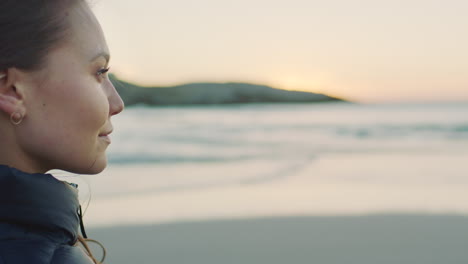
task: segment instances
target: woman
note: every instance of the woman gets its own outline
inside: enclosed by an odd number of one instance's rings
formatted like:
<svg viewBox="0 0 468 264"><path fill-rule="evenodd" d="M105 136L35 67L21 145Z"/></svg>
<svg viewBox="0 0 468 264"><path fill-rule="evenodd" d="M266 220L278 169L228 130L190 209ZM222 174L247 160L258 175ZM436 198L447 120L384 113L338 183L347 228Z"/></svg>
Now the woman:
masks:
<svg viewBox="0 0 468 264"><path fill-rule="evenodd" d="M105 150L110 143L109 134L113 131L110 118L124 110L123 102L107 76L109 57L109 51L100 26L85 0L1 0L0 5L0 200L0 264L65 263L69 264L98 263L90 253L77 246L79 241L84 241L79 234L81 214L76 189L67 183L56 179L46 172L53 168L83 174L95 174L101 172L107 165ZM82 227L81 235L86 236Z"/></svg>

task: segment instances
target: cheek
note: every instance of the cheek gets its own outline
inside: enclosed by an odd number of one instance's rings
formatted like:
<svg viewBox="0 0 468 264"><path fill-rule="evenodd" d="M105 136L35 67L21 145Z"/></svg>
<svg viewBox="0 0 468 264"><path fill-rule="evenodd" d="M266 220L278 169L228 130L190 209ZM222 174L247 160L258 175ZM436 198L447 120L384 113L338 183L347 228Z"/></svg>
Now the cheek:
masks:
<svg viewBox="0 0 468 264"><path fill-rule="evenodd" d="M57 118L64 129L65 135L69 136L79 142L73 142L79 145L81 140L81 144L87 143L91 144L106 124L108 118L109 106L107 98L98 85L88 84L85 83L80 85L69 86L61 98L57 98L57 111L64 110ZM91 141L86 142L87 139Z"/></svg>
<svg viewBox="0 0 468 264"><path fill-rule="evenodd" d="M47 149L47 153L41 152L59 163L70 162L82 163L85 166L94 161L99 154L104 151L99 143L98 134L104 129L108 119L109 108L109 104L106 96L100 85L96 82L85 81L81 80L72 80L65 82L61 82L51 83L37 95L29 114L29 126L28 131L33 131L32 135L24 135L33 151L37 153L34 149L41 150Z"/></svg>
<svg viewBox="0 0 468 264"><path fill-rule="evenodd" d="M80 126L91 126L96 122L103 119L106 114L106 105L105 98L99 90L85 85L73 84L62 84L64 85L55 86L54 92L48 93L41 97L42 101L40 106L43 117L47 120L53 117L56 123L66 127L72 127L72 125L78 121L81 123Z"/></svg>
<svg viewBox="0 0 468 264"><path fill-rule="evenodd" d="M91 87L68 93L65 95L64 102L68 102L67 106L68 110L68 115L80 122L79 126L85 128L92 129L101 128L107 122L109 110L109 104L107 98L99 87ZM64 122L71 121L69 118L64 118ZM73 125L77 123L72 120ZM78 88L85 88L83 87L75 87Z"/></svg>

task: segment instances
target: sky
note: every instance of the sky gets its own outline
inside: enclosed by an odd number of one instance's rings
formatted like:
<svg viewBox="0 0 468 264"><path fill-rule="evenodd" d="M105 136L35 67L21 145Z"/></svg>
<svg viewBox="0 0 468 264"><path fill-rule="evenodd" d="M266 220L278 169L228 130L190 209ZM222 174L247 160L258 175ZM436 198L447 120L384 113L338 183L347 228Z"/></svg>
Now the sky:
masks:
<svg viewBox="0 0 468 264"><path fill-rule="evenodd" d="M192 82L245 82L268 85L277 88L322 93L358 102L443 102L468 101L468 10L468 1L464 0L302 0L196 0L173 0L169 1L147 0L94 0L92 6L104 30L111 53L111 71L121 79L145 86L169 86Z"/></svg>

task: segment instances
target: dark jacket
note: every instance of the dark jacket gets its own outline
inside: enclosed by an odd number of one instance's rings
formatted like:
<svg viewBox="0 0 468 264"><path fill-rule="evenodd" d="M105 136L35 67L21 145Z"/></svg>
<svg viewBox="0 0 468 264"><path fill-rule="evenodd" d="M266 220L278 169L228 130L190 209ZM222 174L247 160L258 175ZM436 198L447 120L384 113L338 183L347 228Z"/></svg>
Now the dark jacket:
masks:
<svg viewBox="0 0 468 264"><path fill-rule="evenodd" d="M49 174L30 174L0 164L0 264L89 264L93 263L81 247L77 246L78 230L80 222L78 193L76 188L63 181L58 180Z"/></svg>

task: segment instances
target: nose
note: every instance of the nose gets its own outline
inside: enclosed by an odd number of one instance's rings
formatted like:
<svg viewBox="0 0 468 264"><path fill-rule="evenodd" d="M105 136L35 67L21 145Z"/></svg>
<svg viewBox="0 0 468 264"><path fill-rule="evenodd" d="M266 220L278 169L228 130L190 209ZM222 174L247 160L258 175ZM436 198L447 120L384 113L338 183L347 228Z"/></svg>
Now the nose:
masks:
<svg viewBox="0 0 468 264"><path fill-rule="evenodd" d="M108 97L109 103L109 115L111 116L116 115L123 111L124 107L124 103L122 99L117 91L115 87L110 80L108 82L111 87L109 87L110 93Z"/></svg>

